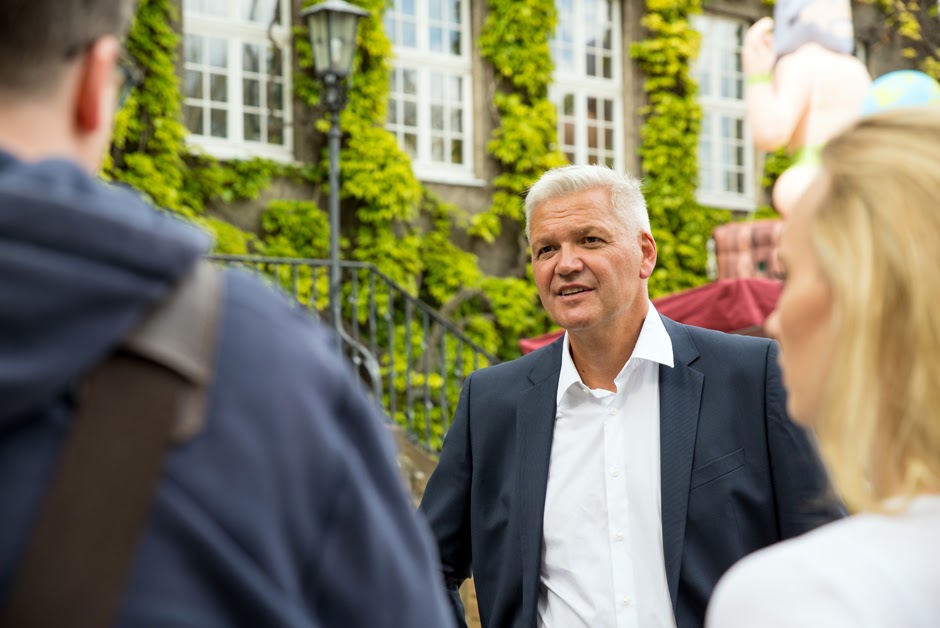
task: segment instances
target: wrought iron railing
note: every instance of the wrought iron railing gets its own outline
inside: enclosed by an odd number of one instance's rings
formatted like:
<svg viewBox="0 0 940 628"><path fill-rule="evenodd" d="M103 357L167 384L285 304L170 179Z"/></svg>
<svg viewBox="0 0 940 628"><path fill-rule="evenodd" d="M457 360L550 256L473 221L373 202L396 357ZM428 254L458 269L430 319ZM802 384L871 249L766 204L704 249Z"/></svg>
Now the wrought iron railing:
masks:
<svg viewBox="0 0 940 628"><path fill-rule="evenodd" d="M340 261L341 324L335 326L330 318L329 297L329 260L227 255L213 255L209 258L222 264L249 268L259 273L287 292L313 315L336 329L343 349L389 417L404 427L412 438L429 450L439 450L442 438L448 427L460 389L467 375L476 369L499 362L497 358L469 338L454 324L444 318L371 264L352 261Z"/></svg>

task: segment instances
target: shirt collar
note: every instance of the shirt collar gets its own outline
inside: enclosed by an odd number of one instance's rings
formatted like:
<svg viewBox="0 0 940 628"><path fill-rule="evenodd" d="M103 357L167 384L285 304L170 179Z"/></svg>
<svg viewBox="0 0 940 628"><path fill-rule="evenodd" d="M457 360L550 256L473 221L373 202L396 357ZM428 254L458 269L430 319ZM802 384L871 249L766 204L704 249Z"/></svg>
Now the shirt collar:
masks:
<svg viewBox="0 0 940 628"><path fill-rule="evenodd" d="M627 365L634 360L644 360L674 368L674 357L671 339L654 305L650 301L648 311L631 357L615 379L618 385L627 372ZM579 375L570 354L569 338L567 330L564 335L561 366L556 398L556 405L560 403L564 395L570 387L575 385L586 388Z"/></svg>

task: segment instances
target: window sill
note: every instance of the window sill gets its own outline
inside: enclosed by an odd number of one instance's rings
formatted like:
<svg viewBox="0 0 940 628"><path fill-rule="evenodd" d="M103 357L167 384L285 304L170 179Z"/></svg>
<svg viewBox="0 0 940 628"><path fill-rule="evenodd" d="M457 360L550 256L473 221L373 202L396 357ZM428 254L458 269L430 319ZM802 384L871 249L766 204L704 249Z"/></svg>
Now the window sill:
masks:
<svg viewBox="0 0 940 628"><path fill-rule="evenodd" d="M289 164L296 164L292 150L288 148L255 143L236 142L219 138L211 138L200 136L188 135L186 139L187 146L198 150L219 159L228 160L232 159L239 160L247 160L257 158L268 159Z"/></svg>
<svg viewBox="0 0 940 628"><path fill-rule="evenodd" d="M754 212L757 207L756 201L752 198L741 195L720 194L696 192L696 200L702 205L708 207L738 211Z"/></svg>
<svg viewBox="0 0 940 628"><path fill-rule="evenodd" d="M487 181L475 177L472 172L461 170L452 170L437 168L422 167L419 165L413 165L415 175L420 181L428 183L442 184L469 187L484 187Z"/></svg>

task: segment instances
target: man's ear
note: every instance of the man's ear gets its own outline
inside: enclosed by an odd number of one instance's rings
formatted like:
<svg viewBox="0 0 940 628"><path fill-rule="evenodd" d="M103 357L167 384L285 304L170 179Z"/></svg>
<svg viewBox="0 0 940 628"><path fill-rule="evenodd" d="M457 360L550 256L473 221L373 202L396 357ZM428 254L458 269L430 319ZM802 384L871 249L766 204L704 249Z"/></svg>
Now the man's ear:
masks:
<svg viewBox="0 0 940 628"><path fill-rule="evenodd" d="M101 125L111 125L110 112L116 96L115 69L120 50L120 44L114 36L104 36L93 43L83 57L77 89L75 105L76 122L81 132L92 133L100 130Z"/></svg>
<svg viewBox="0 0 940 628"><path fill-rule="evenodd" d="M651 234L647 232L641 232L639 237L640 241L641 256L640 275L641 279L648 279L654 270L657 258L657 251L655 242Z"/></svg>

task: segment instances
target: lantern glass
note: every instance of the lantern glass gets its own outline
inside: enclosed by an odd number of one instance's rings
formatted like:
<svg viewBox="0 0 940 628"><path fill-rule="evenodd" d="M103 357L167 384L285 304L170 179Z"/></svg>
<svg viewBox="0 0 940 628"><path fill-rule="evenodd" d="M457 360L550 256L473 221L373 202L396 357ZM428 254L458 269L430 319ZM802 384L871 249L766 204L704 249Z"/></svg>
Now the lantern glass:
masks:
<svg viewBox="0 0 940 628"><path fill-rule="evenodd" d="M302 11L302 16L307 19L314 59L315 70L319 76L330 73L340 77L345 77L350 73L356 49L356 40L358 20L369 13L342 0L328 0Z"/></svg>

